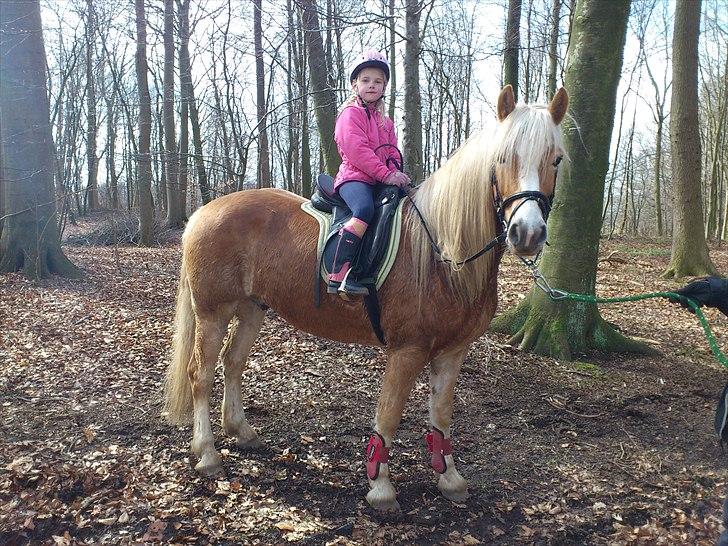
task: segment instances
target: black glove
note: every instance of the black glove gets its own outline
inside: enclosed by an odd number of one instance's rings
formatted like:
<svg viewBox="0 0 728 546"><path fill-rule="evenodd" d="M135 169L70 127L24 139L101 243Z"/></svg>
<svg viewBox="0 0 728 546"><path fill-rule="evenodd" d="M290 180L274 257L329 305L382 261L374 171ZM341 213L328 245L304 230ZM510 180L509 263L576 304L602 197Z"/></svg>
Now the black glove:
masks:
<svg viewBox="0 0 728 546"><path fill-rule="evenodd" d="M678 294L687 297L691 299L700 306L704 306L714 307L718 309L728 317L728 279L713 276L693 281L675 292ZM685 302L679 301L678 303L691 310Z"/></svg>

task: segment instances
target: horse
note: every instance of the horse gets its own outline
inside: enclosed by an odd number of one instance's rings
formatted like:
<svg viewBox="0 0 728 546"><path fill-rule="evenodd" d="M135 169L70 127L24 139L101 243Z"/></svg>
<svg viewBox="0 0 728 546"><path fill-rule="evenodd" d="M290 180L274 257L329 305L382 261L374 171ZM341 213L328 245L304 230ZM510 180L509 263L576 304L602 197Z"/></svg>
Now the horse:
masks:
<svg viewBox="0 0 728 546"><path fill-rule="evenodd" d="M455 383L470 345L486 331L497 307L496 275L504 250L521 257L538 255L546 240L548 196L553 197L558 164L564 154L559 126L568 109L568 95L562 87L548 105L516 105L512 88L506 85L498 95L495 130L472 135L438 170L414 190L404 204L402 236L395 264L379 291L387 363L376 408L373 433L366 448L369 505L380 511L400 510L390 478L389 453L408 397L420 372L429 364L429 414L432 430L427 439L440 492L448 499L462 503L468 496L467 483L455 466L450 435ZM298 329L339 342L383 346L373 332L361 301L345 301L336 295L326 295L316 308L311 280L317 261L318 222L300 209L304 198L280 189L256 189L225 195L203 206L191 216L182 237L182 260L176 307L172 357L165 381L165 414L174 425L193 421L191 451L198 461L194 469L203 475L214 475L222 469L221 455L216 451L210 421L209 398L218 358L222 360L224 372L222 427L244 449L262 445L243 412L242 373L268 307ZM492 237L500 243L476 259L466 259Z"/></svg>

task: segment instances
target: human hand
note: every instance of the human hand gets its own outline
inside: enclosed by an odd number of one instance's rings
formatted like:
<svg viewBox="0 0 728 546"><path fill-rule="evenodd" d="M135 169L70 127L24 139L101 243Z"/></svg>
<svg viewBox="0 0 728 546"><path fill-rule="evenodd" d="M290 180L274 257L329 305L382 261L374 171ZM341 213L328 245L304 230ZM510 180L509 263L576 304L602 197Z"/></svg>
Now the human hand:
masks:
<svg viewBox="0 0 728 546"><path fill-rule="evenodd" d="M675 292L692 300L699 306L708 306L717 308L728 316L728 279L721 278L716 276L713 276L693 281ZM673 300L692 311L687 302L680 300L679 301Z"/></svg>
<svg viewBox="0 0 728 546"><path fill-rule="evenodd" d="M384 178L383 182L384 184L396 186L400 188L404 188L411 185L411 179L404 172L398 171L392 171Z"/></svg>

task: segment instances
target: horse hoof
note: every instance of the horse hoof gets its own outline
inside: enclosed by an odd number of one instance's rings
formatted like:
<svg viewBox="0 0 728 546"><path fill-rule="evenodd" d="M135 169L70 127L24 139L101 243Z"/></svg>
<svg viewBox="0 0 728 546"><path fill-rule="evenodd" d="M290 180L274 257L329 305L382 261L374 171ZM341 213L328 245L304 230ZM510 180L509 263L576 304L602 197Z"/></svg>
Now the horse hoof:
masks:
<svg viewBox="0 0 728 546"><path fill-rule="evenodd" d="M453 502L458 503L462 503L466 501L470 496L467 490L457 490L449 491L443 490L442 493L445 498Z"/></svg>
<svg viewBox="0 0 728 546"><path fill-rule="evenodd" d="M219 454L215 453L214 455L207 455L202 457L195 467L195 471L205 477L211 477L222 472L222 461Z"/></svg>
<svg viewBox="0 0 728 546"><path fill-rule="evenodd" d="M245 440L238 438L236 441L236 446L241 449L245 450L249 450L258 449L264 447L264 445L257 436L250 439Z"/></svg>
<svg viewBox="0 0 728 546"><path fill-rule="evenodd" d="M374 509L381 513L396 513L401 511L400 506L396 498L389 500L378 499L371 495L371 491L367 496L367 500L370 506Z"/></svg>

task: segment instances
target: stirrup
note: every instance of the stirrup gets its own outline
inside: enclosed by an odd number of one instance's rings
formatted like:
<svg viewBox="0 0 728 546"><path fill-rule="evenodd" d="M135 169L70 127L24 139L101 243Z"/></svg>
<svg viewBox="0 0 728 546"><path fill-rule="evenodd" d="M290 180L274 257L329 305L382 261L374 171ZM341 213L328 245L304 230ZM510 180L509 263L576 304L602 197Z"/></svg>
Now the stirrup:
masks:
<svg viewBox="0 0 728 546"><path fill-rule="evenodd" d="M350 269L345 276L338 288L338 292L345 300L347 296L365 296L369 295L369 289L358 281L349 277L352 270Z"/></svg>

